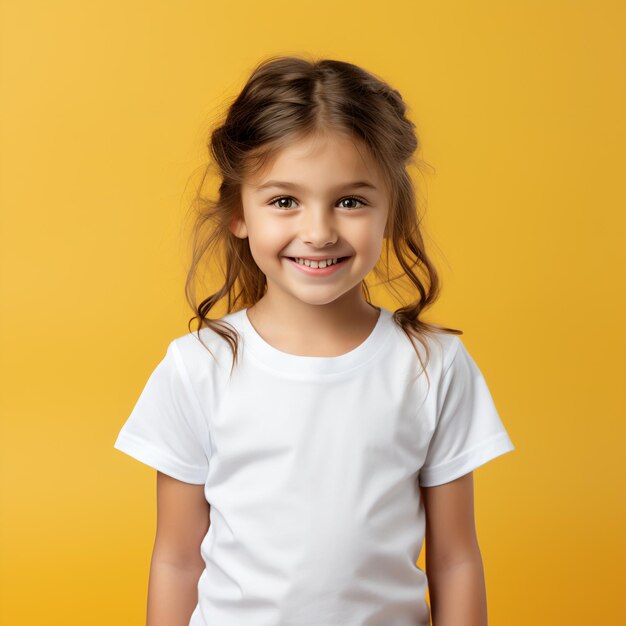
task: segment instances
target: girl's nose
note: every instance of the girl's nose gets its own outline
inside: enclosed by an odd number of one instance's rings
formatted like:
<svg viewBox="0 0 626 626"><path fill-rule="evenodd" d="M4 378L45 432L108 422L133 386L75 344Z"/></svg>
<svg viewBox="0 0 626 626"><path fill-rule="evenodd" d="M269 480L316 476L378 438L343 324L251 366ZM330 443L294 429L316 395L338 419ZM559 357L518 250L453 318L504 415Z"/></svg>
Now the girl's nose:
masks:
<svg viewBox="0 0 626 626"><path fill-rule="evenodd" d="M302 230L302 241L316 247L320 247L334 243L337 237L334 221L334 216L322 207L306 211L304 228Z"/></svg>

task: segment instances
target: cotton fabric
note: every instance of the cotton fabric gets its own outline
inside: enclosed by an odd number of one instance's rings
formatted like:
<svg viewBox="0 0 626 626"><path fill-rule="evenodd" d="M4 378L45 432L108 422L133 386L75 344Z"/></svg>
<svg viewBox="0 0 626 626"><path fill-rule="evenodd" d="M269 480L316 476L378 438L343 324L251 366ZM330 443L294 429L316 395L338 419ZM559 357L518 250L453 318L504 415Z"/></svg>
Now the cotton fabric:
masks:
<svg viewBox="0 0 626 626"><path fill-rule="evenodd" d="M211 507L211 524L200 548L206 566L198 582L198 601L189 626L429 626L430 620L426 598L427 574L416 565L425 536L425 512L419 489L447 483L514 449L484 378L459 336L443 333L429 339L428 383L410 340L382 306L376 326L363 343L337 358L300 356L278 350L261 338L243 309L222 317L240 334L239 361L230 378L231 351L227 343L208 327L199 331L206 348L193 332L173 339L145 385L131 413L118 434L114 447L147 465L184 482L204 485L205 496ZM424 362L427 356L418 340L414 340Z"/></svg>

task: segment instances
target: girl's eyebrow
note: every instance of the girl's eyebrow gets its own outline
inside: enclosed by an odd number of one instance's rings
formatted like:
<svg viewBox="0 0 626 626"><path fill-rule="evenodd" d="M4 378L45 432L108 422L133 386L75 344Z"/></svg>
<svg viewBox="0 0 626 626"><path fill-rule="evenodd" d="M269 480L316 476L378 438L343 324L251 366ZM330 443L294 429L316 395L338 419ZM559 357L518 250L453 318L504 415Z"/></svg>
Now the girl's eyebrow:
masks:
<svg viewBox="0 0 626 626"><path fill-rule="evenodd" d="M271 187L293 189L300 191L303 189L298 185L290 182L270 180L255 188L257 192ZM336 190L345 189L368 188L374 190L378 189L371 183L366 181L358 181L339 185Z"/></svg>

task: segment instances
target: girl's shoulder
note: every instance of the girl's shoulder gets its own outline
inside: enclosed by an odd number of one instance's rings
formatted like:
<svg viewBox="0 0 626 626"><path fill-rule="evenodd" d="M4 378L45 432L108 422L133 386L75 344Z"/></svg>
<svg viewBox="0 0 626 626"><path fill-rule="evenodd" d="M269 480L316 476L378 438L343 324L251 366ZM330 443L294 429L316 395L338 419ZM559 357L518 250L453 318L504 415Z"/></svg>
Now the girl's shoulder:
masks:
<svg viewBox="0 0 626 626"><path fill-rule="evenodd" d="M406 331L396 321L390 320L395 328L395 350L404 352L417 359L417 352L421 360L428 360L428 370L444 373L453 361L462 341L459 335L447 332L417 332L410 329Z"/></svg>
<svg viewBox="0 0 626 626"><path fill-rule="evenodd" d="M188 370L193 371L203 370L209 367L216 367L220 370L229 371L231 365L233 353L231 346L233 341L239 345L241 327L239 321L240 311L212 320L213 326L204 326L198 329L173 338L171 342L177 349Z"/></svg>

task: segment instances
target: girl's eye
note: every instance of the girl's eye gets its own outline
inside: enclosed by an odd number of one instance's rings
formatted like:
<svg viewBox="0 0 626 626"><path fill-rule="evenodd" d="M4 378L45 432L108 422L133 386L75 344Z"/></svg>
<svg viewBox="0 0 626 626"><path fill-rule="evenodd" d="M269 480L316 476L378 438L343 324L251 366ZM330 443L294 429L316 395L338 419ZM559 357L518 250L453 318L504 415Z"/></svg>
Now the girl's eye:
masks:
<svg viewBox="0 0 626 626"><path fill-rule="evenodd" d="M290 202L294 199L286 196L282 196L280 197L275 199L269 202L271 203L268 204L275 206L280 209L288 209L293 207L283 206L277 206L276 203L280 201L286 201Z"/></svg>
<svg viewBox="0 0 626 626"><path fill-rule="evenodd" d="M367 204L366 202L358 197L352 196L350 196L343 199L339 201L342 202L348 200L353 200L357 202L363 204L361 205L366 206ZM354 207L342 207L344 208L355 209L361 207L356 206Z"/></svg>
<svg viewBox="0 0 626 626"><path fill-rule="evenodd" d="M274 206L280 209L289 209L293 207L289 206L284 206L276 205L276 203L281 201L285 201L290 202L295 200L288 196L280 196L270 201L269 204ZM364 206L368 206L364 199L354 196L350 196L343 198L339 201L340 203L349 200L353 200L360 203ZM341 208L353 209L362 208L357 206L349 207L345 206Z"/></svg>

